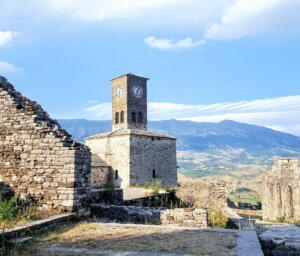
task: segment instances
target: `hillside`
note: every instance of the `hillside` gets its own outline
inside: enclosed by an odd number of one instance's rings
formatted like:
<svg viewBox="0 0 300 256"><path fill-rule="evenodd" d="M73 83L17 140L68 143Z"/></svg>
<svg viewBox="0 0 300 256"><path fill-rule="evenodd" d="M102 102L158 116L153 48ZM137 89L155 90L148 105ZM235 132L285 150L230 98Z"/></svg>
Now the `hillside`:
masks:
<svg viewBox="0 0 300 256"><path fill-rule="evenodd" d="M158 131L172 135L177 137L178 163L180 167L179 172L192 177L200 177L210 175L230 175L249 178L259 175L269 169L272 164L272 158L277 156L286 157L300 157L300 138L292 135L276 131L268 128L227 120L217 123L200 123L188 121L167 120L165 121L149 121L149 129ZM99 133L106 132L111 130L111 121L68 120L59 120L62 127L72 134L75 140L82 141L87 137Z"/></svg>

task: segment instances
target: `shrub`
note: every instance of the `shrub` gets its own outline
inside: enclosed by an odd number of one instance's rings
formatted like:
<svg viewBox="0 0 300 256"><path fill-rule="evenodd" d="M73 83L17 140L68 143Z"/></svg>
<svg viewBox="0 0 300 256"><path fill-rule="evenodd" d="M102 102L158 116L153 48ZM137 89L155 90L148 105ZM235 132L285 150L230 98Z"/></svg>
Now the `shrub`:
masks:
<svg viewBox="0 0 300 256"><path fill-rule="evenodd" d="M168 186L163 184L161 180L157 179L159 180L148 181L144 183L144 187L147 189L148 189L152 190L152 194L158 194L160 190L170 191L172 189Z"/></svg>
<svg viewBox="0 0 300 256"><path fill-rule="evenodd" d="M210 227L217 228L224 228L237 229L237 227L235 223L233 222L228 218L219 210L215 211L209 211L208 214L208 224Z"/></svg>
<svg viewBox="0 0 300 256"><path fill-rule="evenodd" d="M1 235L1 240L0 255L10 255L10 250L14 249L13 248L10 244L5 241L4 237L4 233L6 228L9 228L15 225L20 221L23 220L27 221L35 216L36 212L36 207L32 204L31 203L13 198L7 199L3 197L0 197L0 226L2 230Z"/></svg>
<svg viewBox="0 0 300 256"><path fill-rule="evenodd" d="M1 198L0 201L0 221L2 229L4 230L4 229L13 225L18 221L20 216L21 208L17 201L17 199L13 198L9 199Z"/></svg>

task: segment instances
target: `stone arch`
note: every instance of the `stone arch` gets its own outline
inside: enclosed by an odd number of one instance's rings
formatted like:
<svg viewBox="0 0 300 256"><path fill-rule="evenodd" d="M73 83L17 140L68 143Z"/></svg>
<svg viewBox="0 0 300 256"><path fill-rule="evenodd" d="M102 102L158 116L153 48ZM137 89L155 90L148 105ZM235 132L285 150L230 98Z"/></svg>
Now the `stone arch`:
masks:
<svg viewBox="0 0 300 256"><path fill-rule="evenodd" d="M292 218L294 217L294 212L293 195L293 190L291 186L289 185L288 184L287 191L287 196L286 209L287 217Z"/></svg>
<svg viewBox="0 0 300 256"><path fill-rule="evenodd" d="M237 190L238 189L244 189L242 188L248 189L254 191L262 200L262 191L261 182L259 181L248 181L233 179L231 180L226 182L226 187L227 189L226 194L227 198L229 194Z"/></svg>
<svg viewBox="0 0 300 256"><path fill-rule="evenodd" d="M262 203L262 207L264 207L264 202L262 184L262 179L251 181L240 180L230 177L226 176L224 177L219 177L215 179L208 177L198 179L196 183L192 184L191 183L183 184L176 192L176 196L188 205L197 205L198 207L214 209L227 208L227 201L229 194L237 189L242 188L246 188L254 191L260 198Z"/></svg>

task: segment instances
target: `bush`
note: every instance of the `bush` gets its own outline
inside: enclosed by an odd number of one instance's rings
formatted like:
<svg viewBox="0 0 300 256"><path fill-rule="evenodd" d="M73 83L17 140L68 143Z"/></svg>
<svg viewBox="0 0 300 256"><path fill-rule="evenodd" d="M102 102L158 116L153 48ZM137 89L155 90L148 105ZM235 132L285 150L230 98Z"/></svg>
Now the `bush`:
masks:
<svg viewBox="0 0 300 256"><path fill-rule="evenodd" d="M19 220L21 209L20 205L18 203L17 199L14 198L10 199L1 198L0 201L0 223L3 230L6 228L11 226L15 224L15 222Z"/></svg>
<svg viewBox="0 0 300 256"><path fill-rule="evenodd" d="M15 248L11 244L5 241L4 234L6 228L9 228L15 225L19 222L23 220L27 221L32 218L36 216L36 207L32 203L14 198L7 199L3 197L0 197L0 226L2 230L1 235L0 251L0 255L11 255L11 251Z"/></svg>
<svg viewBox="0 0 300 256"><path fill-rule="evenodd" d="M158 194L160 190L170 191L172 189L168 186L163 184L161 180L154 180L152 181L148 181L144 183L144 187L147 189L148 189L152 190L152 194Z"/></svg>
<svg viewBox="0 0 300 256"><path fill-rule="evenodd" d="M210 227L217 228L222 228L237 229L237 227L235 223L231 221L231 220L224 215L223 214L220 210L216 211L209 211L208 214L208 224Z"/></svg>

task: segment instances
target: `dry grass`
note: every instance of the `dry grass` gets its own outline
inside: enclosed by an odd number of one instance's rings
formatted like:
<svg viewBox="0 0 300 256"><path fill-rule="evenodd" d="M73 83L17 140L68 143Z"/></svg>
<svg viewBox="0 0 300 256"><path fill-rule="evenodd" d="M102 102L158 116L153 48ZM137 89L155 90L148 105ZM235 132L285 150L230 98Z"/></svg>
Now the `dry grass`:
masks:
<svg viewBox="0 0 300 256"><path fill-rule="evenodd" d="M227 232L216 232L208 230L175 228L176 227L152 226L125 224L112 224L90 223L83 223L67 227L62 227L58 230L42 237L36 237L34 241L19 255L56 255L43 252L44 248L59 246L60 247L79 247L102 250L121 251L148 252L160 252L169 253L173 252L178 253L196 255L212 255L225 256L236 255L235 249L236 243L236 237L235 233ZM69 254L58 254L61 255L71 255Z"/></svg>
<svg viewBox="0 0 300 256"><path fill-rule="evenodd" d="M232 210L238 214L250 215L251 216L255 215L256 216L261 216L262 218L262 210L256 210L240 209L236 209L232 208Z"/></svg>

